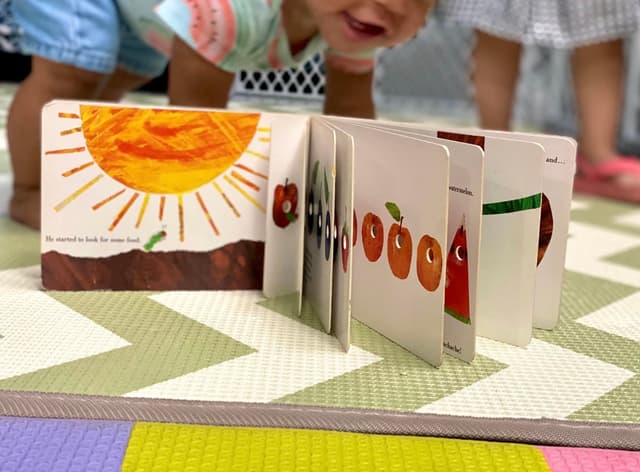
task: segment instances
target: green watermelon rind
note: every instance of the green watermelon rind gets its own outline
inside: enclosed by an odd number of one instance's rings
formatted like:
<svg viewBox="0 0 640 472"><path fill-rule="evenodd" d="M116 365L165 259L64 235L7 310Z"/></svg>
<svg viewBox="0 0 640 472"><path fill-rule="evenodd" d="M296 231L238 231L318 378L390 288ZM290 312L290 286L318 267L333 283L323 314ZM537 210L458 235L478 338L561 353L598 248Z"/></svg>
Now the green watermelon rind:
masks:
<svg viewBox="0 0 640 472"><path fill-rule="evenodd" d="M445 312L456 319L466 324L471 324L471 321L469 317L466 317L450 309L445 307Z"/></svg>

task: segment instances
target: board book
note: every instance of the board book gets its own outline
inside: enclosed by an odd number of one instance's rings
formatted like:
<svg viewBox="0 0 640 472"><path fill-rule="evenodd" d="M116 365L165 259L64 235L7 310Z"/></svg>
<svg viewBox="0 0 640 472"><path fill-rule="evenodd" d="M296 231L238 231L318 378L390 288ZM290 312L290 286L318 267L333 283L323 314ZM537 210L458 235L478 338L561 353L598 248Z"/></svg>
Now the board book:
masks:
<svg viewBox="0 0 640 472"><path fill-rule="evenodd" d="M319 319L325 331L336 336L346 351L350 346L350 320L357 319L436 367L445 353L472 362L477 335L520 346L528 345L533 327L553 329L558 319L577 143L564 137L467 129L436 129L420 124L318 116L61 101L45 105L42 116L42 283L45 290L261 290L266 297L294 296L299 312L306 303Z"/></svg>

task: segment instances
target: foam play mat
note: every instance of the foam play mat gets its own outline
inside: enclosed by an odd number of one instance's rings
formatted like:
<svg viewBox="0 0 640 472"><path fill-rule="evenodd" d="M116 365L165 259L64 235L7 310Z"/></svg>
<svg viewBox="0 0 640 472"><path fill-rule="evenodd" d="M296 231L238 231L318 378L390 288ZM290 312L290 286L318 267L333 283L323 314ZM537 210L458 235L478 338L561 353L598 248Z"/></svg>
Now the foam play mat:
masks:
<svg viewBox="0 0 640 472"><path fill-rule="evenodd" d="M352 326L352 347L348 355L307 310L298 319L293 298L266 300L260 292L46 292L41 290L40 235L0 215L0 471L87 470L427 470L640 471L640 208L579 196L573 201L560 322L553 331L535 330L532 344L522 349L479 337L477 358L469 364L447 356L438 370L356 321ZM7 153L0 155L0 177L8 181Z"/></svg>

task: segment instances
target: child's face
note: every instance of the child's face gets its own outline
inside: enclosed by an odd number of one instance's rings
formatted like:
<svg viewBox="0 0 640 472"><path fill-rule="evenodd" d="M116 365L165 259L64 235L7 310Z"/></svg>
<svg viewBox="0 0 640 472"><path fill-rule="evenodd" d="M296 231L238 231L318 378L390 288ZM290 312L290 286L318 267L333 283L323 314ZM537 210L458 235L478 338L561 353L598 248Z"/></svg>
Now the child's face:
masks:
<svg viewBox="0 0 640 472"><path fill-rule="evenodd" d="M381 47L387 47L409 40L424 25L426 16L435 0L307 0L307 4L317 23L321 35L330 47L338 51L350 53Z"/></svg>

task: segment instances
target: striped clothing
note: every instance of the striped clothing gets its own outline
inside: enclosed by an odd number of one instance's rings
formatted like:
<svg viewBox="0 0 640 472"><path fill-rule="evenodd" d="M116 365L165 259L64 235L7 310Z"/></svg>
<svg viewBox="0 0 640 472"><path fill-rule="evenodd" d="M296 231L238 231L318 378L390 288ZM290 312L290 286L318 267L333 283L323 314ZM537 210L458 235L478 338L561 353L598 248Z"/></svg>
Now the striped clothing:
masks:
<svg viewBox="0 0 640 472"><path fill-rule="evenodd" d="M327 44L319 35L312 38L302 51L292 56L282 21L281 12L282 0L118 0L121 10L132 26L151 44L160 50L166 50L167 39L173 32L212 63L229 72L282 69L297 66L316 54L324 52L326 61L335 64L345 71L357 73L371 70L374 65L375 51L367 51L361 54L342 54L329 48Z"/></svg>

